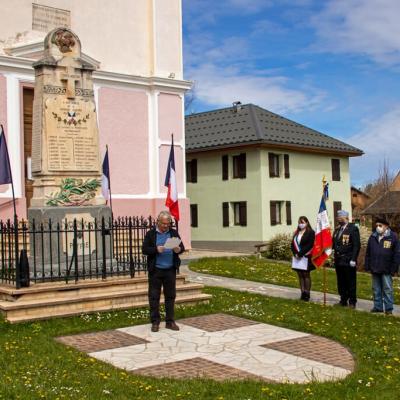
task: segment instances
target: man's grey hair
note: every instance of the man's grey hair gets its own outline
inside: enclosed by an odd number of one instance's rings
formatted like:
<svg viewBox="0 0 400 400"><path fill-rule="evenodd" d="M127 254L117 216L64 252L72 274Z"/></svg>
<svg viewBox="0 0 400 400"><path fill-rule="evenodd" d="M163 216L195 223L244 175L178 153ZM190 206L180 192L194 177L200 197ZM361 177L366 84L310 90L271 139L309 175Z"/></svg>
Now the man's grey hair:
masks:
<svg viewBox="0 0 400 400"><path fill-rule="evenodd" d="M172 217L169 211L165 211L165 210L160 212L157 218L157 222L158 222L162 219L161 218L167 217L168 218L170 223L172 223Z"/></svg>

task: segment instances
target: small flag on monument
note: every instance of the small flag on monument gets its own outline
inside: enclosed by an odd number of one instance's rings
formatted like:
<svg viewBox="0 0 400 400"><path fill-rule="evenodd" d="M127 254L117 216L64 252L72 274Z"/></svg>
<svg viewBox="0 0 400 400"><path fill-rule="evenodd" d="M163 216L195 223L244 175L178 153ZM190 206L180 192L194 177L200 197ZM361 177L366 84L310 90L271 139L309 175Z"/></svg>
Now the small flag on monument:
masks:
<svg viewBox="0 0 400 400"><path fill-rule="evenodd" d="M7 147L6 140L3 128L3 126L1 126L0 137L0 184L7 184L11 183L12 185L12 175L10 166L10 162Z"/></svg>
<svg viewBox="0 0 400 400"><path fill-rule="evenodd" d="M321 199L320 206L317 218L317 223L315 239L313 248L311 254L312 263L318 268L322 266L331 254L332 250L332 241L331 230L327 211L326 206L326 201L328 198L328 184L324 182L323 194Z"/></svg>
<svg viewBox="0 0 400 400"><path fill-rule="evenodd" d="M109 164L108 151L108 147L107 147L102 166L102 194L104 198L108 201L110 198L110 177Z"/></svg>
<svg viewBox="0 0 400 400"><path fill-rule="evenodd" d="M179 215L178 192L177 188L176 175L175 163L174 156L174 148L173 135L172 140L170 152L164 185L168 188L167 196L165 204L168 207L171 214L175 219L178 222L180 217Z"/></svg>

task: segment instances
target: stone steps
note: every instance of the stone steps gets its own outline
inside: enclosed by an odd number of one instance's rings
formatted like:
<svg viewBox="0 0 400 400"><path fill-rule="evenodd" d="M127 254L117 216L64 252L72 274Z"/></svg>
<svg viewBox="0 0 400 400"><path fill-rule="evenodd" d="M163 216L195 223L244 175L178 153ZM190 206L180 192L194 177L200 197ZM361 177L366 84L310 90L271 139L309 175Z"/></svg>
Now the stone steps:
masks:
<svg viewBox="0 0 400 400"><path fill-rule="evenodd" d="M143 307L148 305L147 277L136 278L112 279L104 281L99 280L74 284L57 283L47 284L38 284L33 287L16 290L11 288L0 287L0 292L3 296L0 302L0 310L8 321L12 323L68 316L87 313ZM193 303L209 301L211 295L200 293L204 285L193 283L187 283L184 275L177 275L177 303Z"/></svg>

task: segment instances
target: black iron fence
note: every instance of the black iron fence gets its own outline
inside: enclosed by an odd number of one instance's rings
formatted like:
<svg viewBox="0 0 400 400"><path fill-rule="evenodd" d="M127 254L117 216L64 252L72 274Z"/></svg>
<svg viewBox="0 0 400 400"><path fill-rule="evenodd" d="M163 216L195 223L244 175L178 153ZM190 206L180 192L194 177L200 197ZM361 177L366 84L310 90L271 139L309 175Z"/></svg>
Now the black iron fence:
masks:
<svg viewBox="0 0 400 400"><path fill-rule="evenodd" d="M79 220L56 222L50 221L38 224L34 221L0 221L0 282L7 284L14 285L18 288L27 286L31 283L62 281L68 282L96 278L105 278L113 276L129 276L133 277L140 272L146 272L146 257L142 255L141 246L146 233L155 223L154 218L124 217L116 219L87 221Z"/></svg>

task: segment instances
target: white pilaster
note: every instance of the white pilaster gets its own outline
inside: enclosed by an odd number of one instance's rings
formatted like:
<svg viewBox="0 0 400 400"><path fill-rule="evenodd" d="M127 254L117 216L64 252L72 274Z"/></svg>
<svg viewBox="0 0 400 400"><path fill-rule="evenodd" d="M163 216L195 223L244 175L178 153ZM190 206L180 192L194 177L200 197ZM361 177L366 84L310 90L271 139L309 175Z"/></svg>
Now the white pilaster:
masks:
<svg viewBox="0 0 400 400"><path fill-rule="evenodd" d="M7 142L13 179L14 185L14 189L16 198L22 198L22 174L21 167L22 163L21 156L23 153L23 149L21 149L21 105L19 79L13 74L6 74L7 90ZM3 197L12 197L11 185L10 187Z"/></svg>

